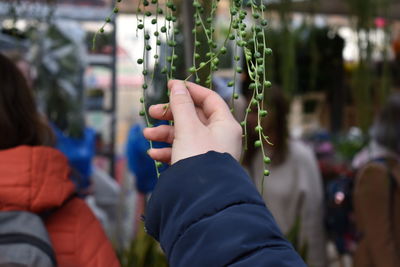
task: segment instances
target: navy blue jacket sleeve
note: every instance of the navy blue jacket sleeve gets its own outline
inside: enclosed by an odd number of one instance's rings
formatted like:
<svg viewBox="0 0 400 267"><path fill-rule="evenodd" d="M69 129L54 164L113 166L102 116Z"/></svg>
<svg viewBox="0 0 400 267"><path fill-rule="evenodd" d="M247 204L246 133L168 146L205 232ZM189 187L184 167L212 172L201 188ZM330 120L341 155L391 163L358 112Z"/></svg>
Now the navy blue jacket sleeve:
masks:
<svg viewBox="0 0 400 267"><path fill-rule="evenodd" d="M269 266L273 267L288 266L292 267L306 266L287 240L285 240L255 187L246 173L238 163L230 155L212 152L180 161L163 173L148 204L146 215L146 229L149 234L159 241L168 258L171 267L247 266Z"/></svg>

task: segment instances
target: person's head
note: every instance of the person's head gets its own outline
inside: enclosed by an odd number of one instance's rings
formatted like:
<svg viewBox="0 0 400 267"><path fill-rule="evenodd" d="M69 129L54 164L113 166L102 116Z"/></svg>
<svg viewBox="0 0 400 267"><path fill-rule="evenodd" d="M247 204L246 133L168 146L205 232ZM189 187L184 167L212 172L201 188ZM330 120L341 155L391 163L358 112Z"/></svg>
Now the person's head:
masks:
<svg viewBox="0 0 400 267"><path fill-rule="evenodd" d="M288 150L288 137L289 139L288 121L289 105L284 93L281 88L273 87L267 90L265 100L266 98L266 106L268 113L262 124L263 130L266 135L270 137L270 140L273 145L271 147L272 155L272 164L278 165L284 162L286 158Z"/></svg>
<svg viewBox="0 0 400 267"><path fill-rule="evenodd" d="M22 145L36 146L51 145L54 139L52 132L45 120L40 114L37 109L32 89L28 85L24 76L14 63L2 54L0 54L0 150L7 149Z"/></svg>
<svg viewBox="0 0 400 267"><path fill-rule="evenodd" d="M400 92L396 92L391 95L388 99L385 105L379 114L372 128L371 135L372 139L376 141L377 143L394 152L400 155Z"/></svg>
<svg viewBox="0 0 400 267"><path fill-rule="evenodd" d="M279 165L285 161L287 154L288 148L287 146L289 134L288 125L288 121L289 105L284 93L281 88L275 86L265 90L265 106L268 114L261 122L264 134L269 137L269 139L273 145L271 146L267 144L268 155L271 156L273 165ZM248 137L249 143L246 160L250 161L251 161L255 151L252 145L259 138L255 131L248 131ZM254 107L248 117L248 128L253 129L257 126L258 116L256 109ZM246 97L249 102L252 98L252 92L246 88L243 89L247 91ZM246 161L245 164L246 165L250 163Z"/></svg>

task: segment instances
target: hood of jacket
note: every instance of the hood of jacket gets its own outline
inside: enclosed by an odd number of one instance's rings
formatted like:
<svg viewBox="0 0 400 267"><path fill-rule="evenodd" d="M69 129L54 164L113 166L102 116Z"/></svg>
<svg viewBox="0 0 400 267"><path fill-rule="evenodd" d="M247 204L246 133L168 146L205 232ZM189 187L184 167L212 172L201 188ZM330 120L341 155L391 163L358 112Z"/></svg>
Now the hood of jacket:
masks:
<svg viewBox="0 0 400 267"><path fill-rule="evenodd" d="M67 160L62 153L52 148L46 147L40 147L21 146L14 148L0 151L0 210L23 210L38 213L61 206L67 198L73 194L75 187L69 178L70 170Z"/></svg>

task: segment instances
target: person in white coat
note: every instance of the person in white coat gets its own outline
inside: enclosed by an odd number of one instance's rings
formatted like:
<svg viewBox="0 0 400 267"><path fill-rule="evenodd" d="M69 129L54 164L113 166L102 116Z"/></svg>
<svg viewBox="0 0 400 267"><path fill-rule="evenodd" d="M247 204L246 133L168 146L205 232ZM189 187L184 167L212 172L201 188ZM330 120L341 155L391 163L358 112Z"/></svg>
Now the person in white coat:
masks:
<svg viewBox="0 0 400 267"><path fill-rule="evenodd" d="M301 142L289 139L287 120L288 104L282 92L275 87L268 92L267 106L269 113L262 123L263 130L273 145L266 144L264 148L271 161L269 168L270 176L263 178L264 163L261 149L250 148L252 144L257 137L255 133L249 135L249 147L246 165L265 201L282 231L286 235L306 261L310 267L326 267L326 248L323 215L323 190L321 174L318 168L317 161L311 149ZM257 114L251 114L249 123L252 130L256 126Z"/></svg>

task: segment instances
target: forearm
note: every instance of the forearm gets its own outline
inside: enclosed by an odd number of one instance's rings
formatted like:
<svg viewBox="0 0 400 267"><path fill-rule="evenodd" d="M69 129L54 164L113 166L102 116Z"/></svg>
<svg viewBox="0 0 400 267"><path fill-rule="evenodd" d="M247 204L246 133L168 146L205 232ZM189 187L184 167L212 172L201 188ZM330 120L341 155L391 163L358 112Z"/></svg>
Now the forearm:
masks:
<svg viewBox="0 0 400 267"><path fill-rule="evenodd" d="M149 203L146 218L146 227L149 233L158 240L166 253L172 266L188 266L190 260L190 266L205 266L209 264L213 266L221 266L234 263L239 264L244 261L261 260L265 264L272 266L304 266L302 261L290 245L283 237L257 191L245 172L231 156L214 152L209 153L184 160L174 165L161 176L152 198Z"/></svg>

